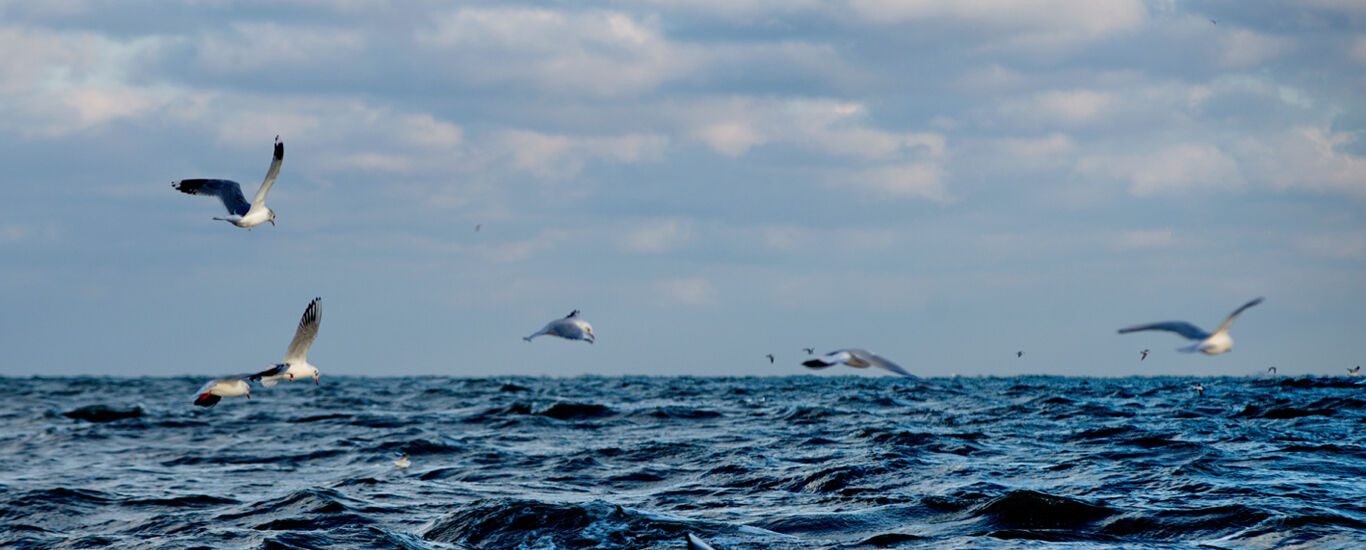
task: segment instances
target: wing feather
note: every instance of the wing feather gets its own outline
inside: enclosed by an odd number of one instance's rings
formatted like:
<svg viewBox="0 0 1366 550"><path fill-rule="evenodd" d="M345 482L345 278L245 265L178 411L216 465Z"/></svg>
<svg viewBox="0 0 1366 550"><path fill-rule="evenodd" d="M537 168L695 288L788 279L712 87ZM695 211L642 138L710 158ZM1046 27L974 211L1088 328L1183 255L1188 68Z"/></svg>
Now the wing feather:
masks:
<svg viewBox="0 0 1366 550"><path fill-rule="evenodd" d="M1231 326L1237 316L1250 307L1260 304L1264 299L1263 297L1259 297L1246 303L1233 312L1219 327L1215 332L1227 331Z"/></svg>
<svg viewBox="0 0 1366 550"><path fill-rule="evenodd" d="M250 208L259 208L264 206L265 200L268 193L275 182L282 164L284 152L283 145L277 135L274 147L273 157L266 176L250 204Z"/></svg>
<svg viewBox="0 0 1366 550"><path fill-rule="evenodd" d="M1192 340L1202 340L1209 337L1211 333L1208 333L1198 327L1186 322L1176 321L1167 321L1127 327L1118 330L1120 334L1132 332L1150 330L1157 330L1173 332Z"/></svg>
<svg viewBox="0 0 1366 550"><path fill-rule="evenodd" d="M243 216L249 211L251 206L245 199L237 182L229 180L215 179L186 179L173 184L174 188L186 194L219 197L229 214Z"/></svg>
<svg viewBox="0 0 1366 550"><path fill-rule="evenodd" d="M317 335L320 323L320 297L316 297L308 306L302 316L295 334L287 350L284 362L289 363L300 361L306 361L307 352Z"/></svg>

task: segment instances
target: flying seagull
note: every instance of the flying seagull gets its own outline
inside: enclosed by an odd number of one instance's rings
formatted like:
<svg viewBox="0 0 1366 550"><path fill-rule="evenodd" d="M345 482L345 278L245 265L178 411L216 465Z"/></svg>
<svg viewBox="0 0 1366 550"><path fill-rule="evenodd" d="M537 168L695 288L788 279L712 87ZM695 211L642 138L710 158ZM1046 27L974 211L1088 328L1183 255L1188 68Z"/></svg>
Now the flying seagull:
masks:
<svg viewBox="0 0 1366 550"><path fill-rule="evenodd" d="M807 347L805 348L801 348L809 355L813 355L815 350L814 348Z"/></svg>
<svg viewBox="0 0 1366 550"><path fill-rule="evenodd" d="M1215 332L1209 333L1187 322L1175 321L1160 322L1123 328L1117 331L1122 334L1136 331L1159 330L1174 332L1188 339L1198 341L1194 345L1178 350L1185 352L1201 352L1208 355L1214 355L1229 351L1233 348L1233 339L1228 335L1228 331L1236 317L1245 310L1262 302L1264 298L1258 297L1235 310L1218 328Z"/></svg>
<svg viewBox="0 0 1366 550"><path fill-rule="evenodd" d="M894 363L868 350L853 348L837 350L818 358L806 361L802 364L807 367L815 369L825 368L838 364L843 364L857 368L878 367L905 376L914 378L915 376Z"/></svg>
<svg viewBox="0 0 1366 550"><path fill-rule="evenodd" d="M272 387L282 380L292 380L311 377L319 384L319 370L307 362L307 352L317 335L320 324L320 296L311 301L304 312L282 363L274 365L272 368L252 376L252 380L259 380L264 387Z"/></svg>
<svg viewBox="0 0 1366 550"><path fill-rule="evenodd" d="M238 375L211 380L198 390L194 403L196 406L211 407L218 403L222 397L231 397L244 395L250 400L249 385L246 380L254 375Z"/></svg>
<svg viewBox="0 0 1366 550"><path fill-rule="evenodd" d="M1194 391L1195 391L1197 396L1202 396L1205 388L1202 384L1198 383L1194 383L1189 387Z"/></svg>
<svg viewBox="0 0 1366 550"><path fill-rule="evenodd" d="M1141 354L1140 359L1141 361L1146 359L1146 358L1150 352L1150 350L1145 348L1145 349L1140 352Z"/></svg>
<svg viewBox="0 0 1366 550"><path fill-rule="evenodd" d="M229 217L216 217L212 219L226 221L239 227L250 228L268 222L275 226L275 213L265 205L266 196L277 178L283 159L283 145L276 136L272 161L265 178L250 203L246 201L238 183L230 180L214 179L186 179L173 183L174 188L186 194L216 196L221 200L229 213Z"/></svg>
<svg viewBox="0 0 1366 550"><path fill-rule="evenodd" d="M576 309L563 318L552 321L539 331L522 339L529 342L534 338L543 335L550 335L572 340L584 340L591 344L595 342L595 338L592 327L589 323L579 318L580 311Z"/></svg>
<svg viewBox="0 0 1366 550"><path fill-rule="evenodd" d="M686 534L687 550L714 550L714 548L700 538L690 533Z"/></svg>
<svg viewBox="0 0 1366 550"><path fill-rule="evenodd" d="M1267 374L1270 376L1276 376L1277 374L1277 368L1274 366L1270 366L1267 370Z"/></svg>
<svg viewBox="0 0 1366 550"><path fill-rule="evenodd" d="M1361 367L1358 365L1353 368L1347 369L1349 376L1356 377L1361 376Z"/></svg>
<svg viewBox="0 0 1366 550"><path fill-rule="evenodd" d="M1017 351L1017 358L1019 358L1023 356L1023 351Z"/></svg>
<svg viewBox="0 0 1366 550"><path fill-rule="evenodd" d="M766 356L770 361L770 363L774 363L775 359L775 356L772 354L766 354Z"/></svg>

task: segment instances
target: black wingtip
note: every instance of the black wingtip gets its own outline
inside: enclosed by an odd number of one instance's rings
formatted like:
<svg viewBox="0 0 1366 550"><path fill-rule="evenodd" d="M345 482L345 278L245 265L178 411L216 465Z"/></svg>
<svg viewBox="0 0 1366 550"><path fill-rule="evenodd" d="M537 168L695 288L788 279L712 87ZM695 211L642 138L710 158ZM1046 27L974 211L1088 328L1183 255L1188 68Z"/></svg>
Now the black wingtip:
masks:
<svg viewBox="0 0 1366 550"><path fill-rule="evenodd" d="M816 369L827 368L833 365L815 359L803 362L802 365L812 369Z"/></svg>
<svg viewBox="0 0 1366 550"><path fill-rule="evenodd" d="M284 147L282 142L280 142L277 135L276 140L274 146L274 150L273 155L275 159L283 159L284 153Z"/></svg>

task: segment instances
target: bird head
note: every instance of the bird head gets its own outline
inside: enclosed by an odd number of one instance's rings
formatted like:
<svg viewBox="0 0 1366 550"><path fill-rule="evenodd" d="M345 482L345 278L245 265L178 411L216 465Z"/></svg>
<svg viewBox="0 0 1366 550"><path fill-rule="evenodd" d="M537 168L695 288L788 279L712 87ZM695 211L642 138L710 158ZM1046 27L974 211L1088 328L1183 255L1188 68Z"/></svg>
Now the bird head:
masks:
<svg viewBox="0 0 1366 550"><path fill-rule="evenodd" d="M315 367L311 367L312 377L315 381L315 385L320 385L319 377L320 371Z"/></svg>
<svg viewBox="0 0 1366 550"><path fill-rule="evenodd" d="M595 336L593 330L591 326L585 326L585 332L587 337L586 339L590 344L595 342Z"/></svg>
<svg viewBox="0 0 1366 550"><path fill-rule="evenodd" d="M273 225L271 226L275 226L275 217L276 215L274 211L268 208L267 207L268 217L268 221Z"/></svg>

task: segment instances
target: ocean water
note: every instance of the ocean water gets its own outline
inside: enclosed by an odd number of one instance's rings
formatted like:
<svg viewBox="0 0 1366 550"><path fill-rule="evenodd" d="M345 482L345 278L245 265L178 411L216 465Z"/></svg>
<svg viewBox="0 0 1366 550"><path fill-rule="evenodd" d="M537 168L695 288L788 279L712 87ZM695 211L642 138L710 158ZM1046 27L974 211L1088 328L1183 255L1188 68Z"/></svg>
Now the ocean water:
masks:
<svg viewBox="0 0 1366 550"><path fill-rule="evenodd" d="M251 399L229 398L210 410L190 405L201 378L0 378L0 548L132 548L683 549L685 533L695 533L719 549L910 548L1366 548L1366 388L1354 379L1010 378L921 379L799 376L786 378L324 378L320 387L306 381L253 390ZM396 468L394 452L409 454L412 467Z"/></svg>

